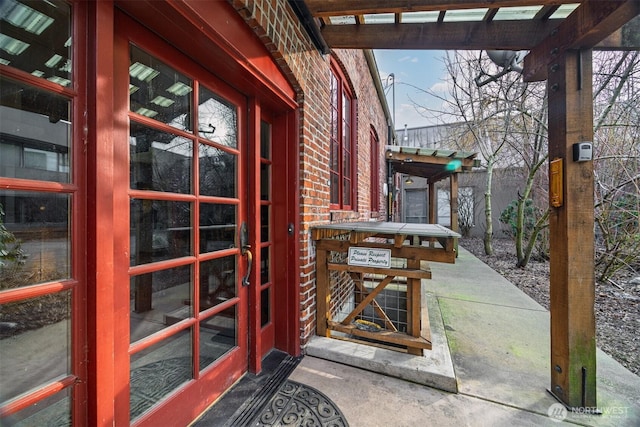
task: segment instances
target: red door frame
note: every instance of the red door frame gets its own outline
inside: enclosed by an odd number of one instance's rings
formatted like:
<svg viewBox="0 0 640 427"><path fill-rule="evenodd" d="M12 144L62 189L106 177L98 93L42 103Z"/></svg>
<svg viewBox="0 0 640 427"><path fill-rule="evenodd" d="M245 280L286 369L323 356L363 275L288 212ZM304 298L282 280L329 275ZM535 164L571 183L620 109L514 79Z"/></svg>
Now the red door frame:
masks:
<svg viewBox="0 0 640 427"><path fill-rule="evenodd" d="M114 45L115 2L105 1L89 2L88 37L93 43L89 49L87 86L89 94L88 158L89 200L88 230L90 279L88 301L89 376L88 407L90 425L129 425L128 393L118 385L127 384L129 360L127 346L118 337L128 333L128 325L116 320L122 316L128 316L128 308L116 302L114 283L128 283L128 274L115 266L128 264L128 229L117 227L117 213L129 211L128 200L117 196L117 187L128 186L114 173L116 164L127 158L126 148L119 147L115 142L129 137L125 111L119 111L113 89L113 71L123 65L113 63L116 51ZM295 93L260 41L232 7L225 2L216 2L214 8L210 2L175 2L135 1L116 4L192 58L204 58L200 64L213 70L220 77L240 89L251 99L260 99L274 114L274 135L279 135L286 146L274 161L274 170L280 171L273 185L282 190L277 192L278 213L274 212L277 252L272 255L280 262L274 267L287 285L278 288L273 298L282 303L274 318L276 325L276 347L296 356L300 355L299 312L299 220L298 117ZM172 421L179 423L191 421L214 400L209 391L212 384L208 381L196 381L188 386L190 399L183 399L181 404L162 406L144 419L151 423ZM259 371L260 365L257 357L248 362ZM193 32L202 32L194 43ZM177 420L176 405L182 409ZM290 223L294 226L292 232L287 232Z"/></svg>
<svg viewBox="0 0 640 427"><path fill-rule="evenodd" d="M32 191L45 191L51 194L65 194L71 196L70 231L71 253L71 276L67 278L3 291L0 296L0 303L4 304L64 291L71 291L70 371L69 375L13 399L0 409L0 424L5 416L9 417L14 414L60 392L65 389L69 390L74 400L71 406L71 417L73 425L85 425L87 420L87 408L85 404L88 392L87 343L87 308L86 304L89 278L87 271L87 265L83 262L88 246L86 238L87 220L87 187L85 145L88 122L85 112L87 108L87 89L82 83L87 82L87 70L83 65L88 43L84 36L87 32L87 11L85 2L78 1L71 4L72 56L74 58L72 74L73 82L71 87L63 87L9 66L0 66L3 76L34 87L44 88L51 93L56 93L71 101L72 145L70 154L71 180L67 183L15 178L0 178L0 184L4 189Z"/></svg>

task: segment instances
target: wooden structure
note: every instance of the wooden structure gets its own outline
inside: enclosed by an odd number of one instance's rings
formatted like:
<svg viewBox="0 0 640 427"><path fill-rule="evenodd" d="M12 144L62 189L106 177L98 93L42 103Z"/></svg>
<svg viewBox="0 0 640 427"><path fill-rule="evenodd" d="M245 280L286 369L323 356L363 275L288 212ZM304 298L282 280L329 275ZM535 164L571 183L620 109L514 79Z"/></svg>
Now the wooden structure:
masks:
<svg viewBox="0 0 640 427"><path fill-rule="evenodd" d="M568 407L597 408L594 295L595 291L593 216L593 164L589 162L572 162L571 147L575 142L593 140L592 68L591 49L640 50L638 37L640 2L636 0L597 1L593 0L419 0L408 2L345 0L304 0L310 14L318 25L314 32L322 46L333 48L378 49L529 50L524 62L524 79L528 81L548 80L549 94L549 155L551 160L563 159L564 169L560 186L564 196L563 205L553 206L550 220L551 274L550 278L551 344L551 392Z"/></svg>
<svg viewBox="0 0 640 427"><path fill-rule="evenodd" d="M432 224L410 224L386 222L357 222L326 225L315 227L311 233L317 247L317 335L332 337L332 331L405 348L411 354L421 355L423 349L431 349L430 325L421 322L426 307L422 306L421 279L431 279L431 272L426 261L455 263L455 240L460 235L444 227ZM394 279L399 277L406 280L406 331L400 330L376 299ZM391 257L400 262L386 267L366 265L355 265L345 256L351 248L387 250ZM367 306L372 306L383 325L374 326L373 330L359 327L358 320ZM365 285L365 274L375 286L370 291ZM339 320L336 315L346 305L350 307ZM344 272L346 276L341 276L332 272ZM424 242L436 243L425 247ZM355 293L357 297L350 299Z"/></svg>
<svg viewBox="0 0 640 427"><path fill-rule="evenodd" d="M449 179L450 209L450 224L453 231L458 232L458 173L472 170L472 168L480 166L480 160L476 159L477 153L439 149L429 149L416 147L388 146L386 152L386 157L388 164L389 174L397 173L426 178L428 183L428 224L437 224L436 199L436 183L445 179Z"/></svg>

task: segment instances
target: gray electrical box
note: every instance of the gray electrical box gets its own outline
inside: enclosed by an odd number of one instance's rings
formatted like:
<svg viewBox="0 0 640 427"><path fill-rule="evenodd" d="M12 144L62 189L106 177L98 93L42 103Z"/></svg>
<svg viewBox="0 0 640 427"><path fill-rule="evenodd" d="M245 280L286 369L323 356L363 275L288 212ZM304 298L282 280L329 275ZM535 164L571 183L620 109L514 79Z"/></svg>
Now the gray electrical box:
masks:
<svg viewBox="0 0 640 427"><path fill-rule="evenodd" d="M578 162L588 161L592 160L593 153L592 144L591 142L579 142L574 144L573 145L573 161Z"/></svg>

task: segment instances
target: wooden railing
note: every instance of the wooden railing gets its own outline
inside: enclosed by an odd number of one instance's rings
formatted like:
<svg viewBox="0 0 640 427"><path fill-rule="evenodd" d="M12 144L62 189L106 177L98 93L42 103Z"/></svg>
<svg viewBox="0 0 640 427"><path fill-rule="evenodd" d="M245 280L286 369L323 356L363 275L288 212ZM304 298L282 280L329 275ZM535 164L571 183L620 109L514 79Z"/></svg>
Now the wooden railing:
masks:
<svg viewBox="0 0 640 427"><path fill-rule="evenodd" d="M425 349L431 349L431 339L426 308L423 304L422 279L431 279L431 272L426 261L455 263L455 240L459 235L441 226L422 224L378 223L345 223L318 227L313 230L313 237L316 242L317 328L317 335L344 339L384 346L418 355ZM374 261L373 266L350 262L349 254L350 248L358 248L376 254L386 252L392 261L383 267ZM396 298L406 304L402 306L387 306L382 297L391 293L404 295ZM406 320L401 317L406 311ZM426 247L425 242L433 243Z"/></svg>

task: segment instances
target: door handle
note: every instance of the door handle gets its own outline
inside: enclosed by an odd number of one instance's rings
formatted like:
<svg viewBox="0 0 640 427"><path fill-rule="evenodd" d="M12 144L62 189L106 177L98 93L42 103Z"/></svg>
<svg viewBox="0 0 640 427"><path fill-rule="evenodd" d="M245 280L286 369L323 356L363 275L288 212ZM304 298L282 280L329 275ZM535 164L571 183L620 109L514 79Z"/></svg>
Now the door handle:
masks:
<svg viewBox="0 0 640 427"><path fill-rule="evenodd" d="M245 275L242 280L242 286L247 286L250 284L249 279L252 269L253 258L252 253L250 250L251 247L249 243L249 235L247 226L246 222L242 222L240 230L240 241L241 251L242 255L247 258L247 271Z"/></svg>
<svg viewBox="0 0 640 427"><path fill-rule="evenodd" d="M242 249L243 254L247 259L247 270L246 274L242 280L242 286L247 286L250 284L249 279L252 269L253 258L252 253L249 249L248 247Z"/></svg>

